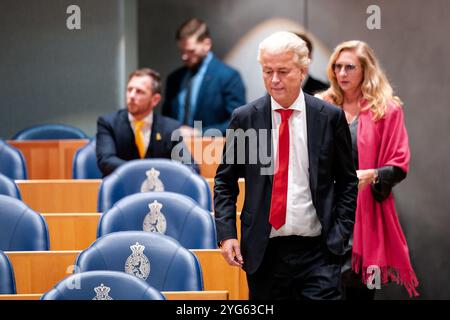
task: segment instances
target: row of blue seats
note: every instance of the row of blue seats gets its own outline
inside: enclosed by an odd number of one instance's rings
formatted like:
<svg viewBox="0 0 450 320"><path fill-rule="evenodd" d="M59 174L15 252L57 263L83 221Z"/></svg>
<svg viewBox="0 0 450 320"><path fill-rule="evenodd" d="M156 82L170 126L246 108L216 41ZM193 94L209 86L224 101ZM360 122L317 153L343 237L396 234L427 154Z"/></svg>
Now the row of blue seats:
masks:
<svg viewBox="0 0 450 320"><path fill-rule="evenodd" d="M215 224L212 214L200 207L191 198L171 192L149 192L134 194L126 197L117 202L113 207L102 215L97 228L97 238L116 232L134 230L161 233L177 240L184 247L190 249L213 249L217 247ZM11 251L36 251L49 250L50 246L47 224L42 216L30 208L20 200L0 194L0 250Z"/></svg>
<svg viewBox="0 0 450 320"><path fill-rule="evenodd" d="M67 293L60 291L71 290L67 294L72 294L80 300L81 291L75 290L79 288L93 287L90 285L84 286L80 284L81 278L76 278L87 272L98 271L108 271L124 273L133 276L143 282L159 291L203 291L203 277L200 264L196 256L173 238L157 233L150 233L142 231L127 231L113 233L99 238L88 248L80 253L75 262L74 274L61 282L71 284L68 287L60 284L44 296L51 297L60 294L64 295ZM15 294L15 282L13 269L6 255L0 253L0 294ZM111 285L105 278L104 283Z"/></svg>
<svg viewBox="0 0 450 320"><path fill-rule="evenodd" d="M112 207L119 200L128 195L141 192L162 191L167 191L185 195L193 199L200 206L206 210L212 211L212 196L208 182L202 177L194 172L186 166L176 161L165 159L143 159L130 161L118 168L111 174L102 180L100 187L98 201L98 212L104 212ZM0 174L0 194L5 194L20 199L20 194L18 189L12 180Z"/></svg>
<svg viewBox="0 0 450 320"><path fill-rule="evenodd" d="M151 286L146 282L124 272L114 271L103 271L92 271L76 273L62 280L46 293L42 296L41 300L164 300L165 298L160 291ZM13 268L7 256L0 250L0 295L5 294L16 294L15 279Z"/></svg>

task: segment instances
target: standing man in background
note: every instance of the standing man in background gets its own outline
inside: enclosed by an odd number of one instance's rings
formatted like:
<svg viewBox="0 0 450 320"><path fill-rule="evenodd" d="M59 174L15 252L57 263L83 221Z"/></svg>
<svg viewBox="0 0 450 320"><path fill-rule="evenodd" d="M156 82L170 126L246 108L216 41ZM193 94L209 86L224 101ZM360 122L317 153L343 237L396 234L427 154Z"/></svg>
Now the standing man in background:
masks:
<svg viewBox="0 0 450 320"><path fill-rule="evenodd" d="M176 70L168 76L162 114L180 121L183 125L181 129L184 136L198 136L203 133L193 129L194 121L202 121L202 131L213 128L218 130L224 135L229 122L232 111L237 107L245 104L245 88L241 77L238 72L215 57L211 51L212 41L206 23L196 18L192 18L181 25L176 34L176 39L184 66Z"/></svg>

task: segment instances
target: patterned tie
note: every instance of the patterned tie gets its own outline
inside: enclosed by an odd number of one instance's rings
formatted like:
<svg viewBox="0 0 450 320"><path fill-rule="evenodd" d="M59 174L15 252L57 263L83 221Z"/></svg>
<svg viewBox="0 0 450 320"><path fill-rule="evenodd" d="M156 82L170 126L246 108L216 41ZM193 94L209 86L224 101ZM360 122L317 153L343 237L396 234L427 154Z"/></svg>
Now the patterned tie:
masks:
<svg viewBox="0 0 450 320"><path fill-rule="evenodd" d="M277 230L285 224L286 218L287 201L288 181L289 150L290 139L289 128L289 119L293 111L292 109L281 109L276 111L280 113L282 120L279 130L278 153L278 169L274 176L273 183L272 192L269 221L272 226Z"/></svg>
<svg viewBox="0 0 450 320"><path fill-rule="evenodd" d="M144 158L145 154L145 146L143 137L142 128L144 124L144 121L135 121L135 143L137 147L139 152L140 158Z"/></svg>

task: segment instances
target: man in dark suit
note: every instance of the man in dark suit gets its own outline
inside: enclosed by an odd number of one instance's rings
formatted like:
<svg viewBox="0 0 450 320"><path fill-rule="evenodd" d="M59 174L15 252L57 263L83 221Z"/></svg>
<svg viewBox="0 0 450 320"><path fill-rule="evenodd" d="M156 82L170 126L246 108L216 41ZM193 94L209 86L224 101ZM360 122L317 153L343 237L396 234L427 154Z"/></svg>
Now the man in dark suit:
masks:
<svg viewBox="0 0 450 320"><path fill-rule="evenodd" d="M172 133L180 127L180 123L172 119L157 114L152 111L161 99L161 87L159 74L151 69L141 69L132 73L129 77L126 94L127 108L99 117L97 121L96 148L98 165L103 175L108 175L121 165L130 160L145 158L162 158L182 160L198 173L199 169L189 154L183 154L183 150L187 150L183 144L179 152L172 153L173 149L180 143L180 139L172 139Z"/></svg>
<svg viewBox="0 0 450 320"><path fill-rule="evenodd" d="M304 80L302 89L303 91L304 92L308 94L313 95L319 92L324 91L329 88L329 84L323 82L313 77L308 73L306 79ZM308 55L309 59L312 59L313 46L311 40L306 33L296 33L296 35L300 37L303 41L304 40L307 46L308 50Z"/></svg>
<svg viewBox="0 0 450 320"><path fill-rule="evenodd" d="M234 111L230 123L222 160L215 177L214 198L217 236L224 258L230 265L242 267L246 271L251 299L340 299L340 274L343 254L353 227L358 181L352 160L350 135L344 112L339 108L302 92L301 83L306 74L309 61L307 48L304 42L291 32L277 32L260 43L258 59L262 66L264 82L269 94ZM237 241L236 220L236 202L239 191L238 182L239 177L245 178L245 202L241 214L241 244Z"/></svg>
<svg viewBox="0 0 450 320"><path fill-rule="evenodd" d="M237 71L216 58L211 51L212 43L206 23L198 19L194 18L185 22L178 30L176 34L177 43L180 50L184 66L171 73L167 80L165 97L162 111L163 115L179 120L183 125L182 130L187 136L200 135L201 131L194 127L194 121L201 121L203 132L209 129L215 129L220 132L209 135L224 135L229 122L232 111L239 106L245 104L245 88L240 75Z"/></svg>

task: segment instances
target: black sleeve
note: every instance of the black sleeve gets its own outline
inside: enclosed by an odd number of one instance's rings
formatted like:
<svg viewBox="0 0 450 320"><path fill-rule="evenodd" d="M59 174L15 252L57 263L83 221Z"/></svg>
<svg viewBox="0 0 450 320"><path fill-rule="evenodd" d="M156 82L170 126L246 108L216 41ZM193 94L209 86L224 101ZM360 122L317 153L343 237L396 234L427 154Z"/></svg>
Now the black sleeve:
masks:
<svg viewBox="0 0 450 320"><path fill-rule="evenodd" d="M386 166L378 168L378 183L371 185L372 194L377 202L381 202L387 198L391 192L393 187L400 182L406 178L406 173L398 167L394 166Z"/></svg>

